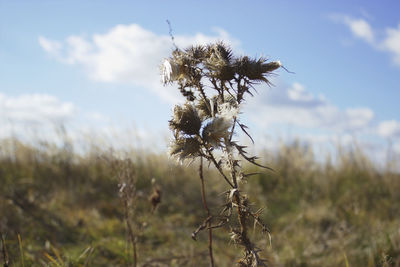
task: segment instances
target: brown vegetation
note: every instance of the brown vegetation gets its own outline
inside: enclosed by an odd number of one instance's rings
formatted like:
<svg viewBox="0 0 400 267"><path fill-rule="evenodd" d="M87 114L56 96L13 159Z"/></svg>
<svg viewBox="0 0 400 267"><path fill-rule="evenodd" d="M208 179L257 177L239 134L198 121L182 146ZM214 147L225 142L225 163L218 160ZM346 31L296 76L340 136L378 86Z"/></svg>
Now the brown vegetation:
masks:
<svg viewBox="0 0 400 267"><path fill-rule="evenodd" d="M137 266L208 266L208 242L206 233L199 233L196 243L190 238L193 231L204 218L203 205L197 179L198 167L176 165L163 156L139 151L132 151L123 157L94 147L84 155L78 155L70 148L48 145L34 148L11 139L1 142L0 175L0 226L10 266L42 266L46 264L53 266L125 266L134 262L132 247L125 220L125 214L115 162L130 162L134 168L136 192L135 213L130 215L132 230L137 241ZM248 172L261 172L248 180L245 189L252 200L250 204L265 208L262 218L271 228L272 243L249 230L252 237L264 250L264 255L272 266L378 266L400 266L400 205L400 175L387 170L379 170L359 153L341 153L334 164L321 164L316 162L310 150L298 143L283 147L277 154L265 154L261 157L274 168L275 173L266 172L257 167L245 165L244 170ZM233 266L241 250L233 244L226 235L230 228L213 233L215 266ZM204 169L204 180L210 187L207 193L209 207L217 207L225 202L225 197L219 194L224 188L219 184L217 169ZM151 193L153 176L163 191L163 200L153 214L147 196ZM1 264L5 264L3 252L0 257Z"/></svg>

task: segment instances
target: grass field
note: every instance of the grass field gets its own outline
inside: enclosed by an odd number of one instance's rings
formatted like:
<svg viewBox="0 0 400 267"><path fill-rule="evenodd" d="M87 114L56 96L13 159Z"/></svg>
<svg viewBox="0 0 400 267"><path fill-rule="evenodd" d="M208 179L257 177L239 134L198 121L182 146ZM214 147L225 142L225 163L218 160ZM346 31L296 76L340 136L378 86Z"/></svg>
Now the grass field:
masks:
<svg viewBox="0 0 400 267"><path fill-rule="evenodd" d="M194 162L188 166L176 164L163 153L157 154L139 150L124 152L108 150L94 146L85 153L75 153L72 145L57 146L45 143L33 147L8 138L0 143L0 231L3 237L0 265L16 266L133 266L133 251L131 237L135 238L138 266L208 266L207 233L202 231L195 242L190 235L206 217L201 201L200 182L197 172L198 163ZM276 172L265 171L251 166L244 166L246 170L261 173L249 178L246 188L250 200L264 209L263 218L271 230L271 244L267 236L253 236L259 247L263 249L270 266L400 266L400 175L388 170L379 170L360 152L340 153L334 164L317 163L311 151L298 142L281 148L278 153L261 155L261 160ZM240 256L240 250L229 239L227 228L214 233L214 253L217 266L233 266ZM211 166L205 173L205 182L209 189L206 193L211 207L220 207L224 202L225 184ZM154 209L149 199L157 187L161 193L161 203ZM127 220L132 231L129 235ZM129 192L125 198L121 192Z"/></svg>

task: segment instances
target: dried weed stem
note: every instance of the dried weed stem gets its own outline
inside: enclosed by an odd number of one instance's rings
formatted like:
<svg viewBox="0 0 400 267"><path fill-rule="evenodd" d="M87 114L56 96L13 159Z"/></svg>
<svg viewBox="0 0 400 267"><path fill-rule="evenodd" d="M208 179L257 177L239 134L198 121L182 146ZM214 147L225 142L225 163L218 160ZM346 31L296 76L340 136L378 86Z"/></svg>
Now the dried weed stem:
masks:
<svg viewBox="0 0 400 267"><path fill-rule="evenodd" d="M2 249L3 262L4 262L3 266L6 267L10 266L9 265L8 253L7 252L6 244L3 234L0 234L1 237Z"/></svg>
<svg viewBox="0 0 400 267"><path fill-rule="evenodd" d="M136 201L137 197L136 190L135 169L133 163L128 159L117 162L115 168L117 168L117 176L119 183L119 194L122 200L124 209L124 218L127 230L128 239L132 247L133 259L132 267L136 267L138 265L137 244L137 235L135 234L134 227L132 224L132 218L134 214L136 206Z"/></svg>

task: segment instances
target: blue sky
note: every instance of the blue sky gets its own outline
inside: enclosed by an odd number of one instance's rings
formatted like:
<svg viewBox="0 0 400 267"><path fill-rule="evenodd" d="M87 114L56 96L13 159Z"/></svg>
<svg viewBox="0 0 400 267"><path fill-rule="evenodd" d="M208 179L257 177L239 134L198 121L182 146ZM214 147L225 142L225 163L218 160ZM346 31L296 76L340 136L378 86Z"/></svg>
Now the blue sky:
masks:
<svg viewBox="0 0 400 267"><path fill-rule="evenodd" d="M281 62L295 74L279 71L272 89L261 85L255 98L248 101L248 108L243 106L247 121L260 144L267 146L283 136L299 137L316 144L332 143L336 140L352 140L356 138L364 145L384 153L387 140L391 140L395 151L400 152L400 115L398 103L400 98L400 3L396 1L152 1L0 1L0 121L3 125L0 136L4 137L11 133L23 136L31 132L48 132L57 124L66 124L72 133L88 131L124 133L129 126L145 139L149 136L162 136L160 143L164 142L172 106L180 99L174 88L162 88L157 65L173 50L166 19L171 21L174 35L179 46L222 39L229 43L238 54L263 55Z"/></svg>

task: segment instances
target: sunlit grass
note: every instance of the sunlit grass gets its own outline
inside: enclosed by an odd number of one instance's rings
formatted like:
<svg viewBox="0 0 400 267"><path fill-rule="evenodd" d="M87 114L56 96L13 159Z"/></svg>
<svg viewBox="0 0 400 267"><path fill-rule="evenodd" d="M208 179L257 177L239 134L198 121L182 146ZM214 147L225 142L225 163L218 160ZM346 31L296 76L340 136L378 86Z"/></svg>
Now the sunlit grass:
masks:
<svg viewBox="0 0 400 267"><path fill-rule="evenodd" d="M352 153L340 155L335 165L317 163L307 149L298 144L283 147L277 154L263 155L275 172L264 171L251 166L244 166L245 170L262 172L249 179L245 189L257 205L265 208L263 218L271 228L272 242L260 239L272 266L398 266L400 261L400 175L386 170L378 170L365 156ZM118 180L110 162L120 160L121 156L114 152L98 150L94 153L78 154L62 146L49 145L41 148L25 145L15 140L4 140L1 146L0 171L0 230L4 237L6 252L12 266L41 266L46 263L51 266L123 266L134 263L125 227L123 206L118 193ZM202 206L196 167L176 165L163 155L132 150L123 158L130 158L136 169L136 182L138 198L134 219L138 238L138 266L207 266L207 235L200 234L196 243L190 236L204 216ZM215 235L215 258L217 266L232 266L240 250L230 243L227 236L228 228ZM206 183L210 181L209 200L215 208L223 203L222 188L212 180L219 178L213 168L205 171ZM153 177L163 192L161 202L153 214L148 198L152 191ZM0 263L4 264L2 248Z"/></svg>

